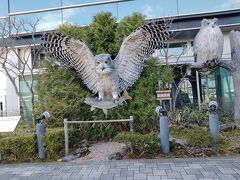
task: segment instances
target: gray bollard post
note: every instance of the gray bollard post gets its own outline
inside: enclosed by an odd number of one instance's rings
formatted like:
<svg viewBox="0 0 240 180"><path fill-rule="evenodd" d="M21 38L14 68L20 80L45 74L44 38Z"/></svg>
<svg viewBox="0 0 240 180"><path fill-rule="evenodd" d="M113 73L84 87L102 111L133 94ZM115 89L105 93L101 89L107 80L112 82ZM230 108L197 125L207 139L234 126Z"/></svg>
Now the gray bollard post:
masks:
<svg viewBox="0 0 240 180"><path fill-rule="evenodd" d="M39 123L38 122L36 126L37 136L37 140L38 150L38 154L40 159L45 159L45 151L43 143L43 137L45 134L46 130L46 126L40 122Z"/></svg>
<svg viewBox="0 0 240 180"><path fill-rule="evenodd" d="M219 127L219 123L217 111L218 105L216 101L210 101L208 106L210 111L209 118L209 127L210 133L213 138L213 147L217 152L219 149L219 142L220 134Z"/></svg>
<svg viewBox="0 0 240 180"><path fill-rule="evenodd" d="M160 127L160 137L161 145L161 149L164 154L168 154L170 152L169 141L169 130L168 121L167 110L160 106L159 105L156 109L156 113L157 113L159 117Z"/></svg>
<svg viewBox="0 0 240 180"><path fill-rule="evenodd" d="M45 135L46 131L46 127L42 122L50 117L50 114L46 111L44 112L40 115L40 116L36 118L35 122L37 122L36 126L37 140L38 150L39 158L41 159L45 159L45 152L43 144L43 136Z"/></svg>

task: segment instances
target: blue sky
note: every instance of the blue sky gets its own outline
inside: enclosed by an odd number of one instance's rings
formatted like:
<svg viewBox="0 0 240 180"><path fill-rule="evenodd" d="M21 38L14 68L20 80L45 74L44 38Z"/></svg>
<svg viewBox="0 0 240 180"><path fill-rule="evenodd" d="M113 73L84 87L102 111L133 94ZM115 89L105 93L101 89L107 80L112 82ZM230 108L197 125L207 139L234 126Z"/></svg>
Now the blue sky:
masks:
<svg viewBox="0 0 240 180"><path fill-rule="evenodd" d="M181 14L196 13L202 12L223 10L227 9L240 8L240 0L178 0L178 9L177 6L177 0L136 0L132 2L127 2L115 4L111 4L92 7L88 7L75 9L65 10L63 12L64 18L64 22L69 22L82 25L91 23L92 18L96 13L104 11L110 11L116 18L121 19L125 16L132 14L132 12L140 12L148 18L164 16L177 15L177 13ZM33 10L46 8L57 7L61 6L61 0L10 0L11 8L10 6L11 12L15 12ZM51 12L28 15L21 16L25 18L34 19L39 18L41 23L39 27L41 29L52 29L58 26L62 22L61 15L61 11L54 11L56 12ZM64 5L78 4L90 2L98 2L103 0L62 0ZM7 15L7 0L0 0L0 16Z"/></svg>

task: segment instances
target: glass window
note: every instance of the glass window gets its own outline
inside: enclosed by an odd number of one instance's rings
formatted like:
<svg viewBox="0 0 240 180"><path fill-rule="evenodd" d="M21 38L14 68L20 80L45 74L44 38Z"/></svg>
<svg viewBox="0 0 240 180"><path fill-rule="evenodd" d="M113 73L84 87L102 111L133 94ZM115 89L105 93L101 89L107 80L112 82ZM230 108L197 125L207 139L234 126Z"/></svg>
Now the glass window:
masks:
<svg viewBox="0 0 240 180"><path fill-rule="evenodd" d="M134 12L138 12L143 14L147 18L151 18L173 16L173 17L179 14L186 14L215 11L223 10L227 10L236 8L240 8L240 2L237 0L215 0L211 1L205 0L197 0L193 1L183 0L137 0L133 1L123 2L102 5L92 6L71 9L59 11L54 11L36 14L24 15L24 18L28 18L33 19L40 18L40 26L37 30L44 30L55 29L61 24L65 22L73 23L81 25L85 25L89 24L92 20L92 18L96 13L110 11L108 12L112 12L113 16L120 20L126 16L130 15ZM88 3L100 2L103 0L51 0L53 1L45 0L38 1L26 0L10 0L10 12L20 12L34 10L51 8L72 5ZM1 0L0 15L7 15L8 4L6 0Z"/></svg>
<svg viewBox="0 0 240 180"><path fill-rule="evenodd" d="M61 0L10 0L10 11L13 12L18 12L34 10L41 9L52 8L56 7L60 7L61 5Z"/></svg>
<svg viewBox="0 0 240 180"><path fill-rule="evenodd" d="M42 49L36 48L32 48L31 53L31 58L32 64L34 68L40 68L44 67L45 63L49 60L48 56L49 57L45 51L41 48Z"/></svg>
<svg viewBox="0 0 240 180"><path fill-rule="evenodd" d="M8 0L1 0L0 11L0 17L3 16L7 16L8 12Z"/></svg>
<svg viewBox="0 0 240 180"><path fill-rule="evenodd" d="M201 81L202 95L203 101L204 103L208 103L211 100L216 100L216 83L214 73L213 71L211 74L207 75L201 77Z"/></svg>
<svg viewBox="0 0 240 180"><path fill-rule="evenodd" d="M217 89L218 101L223 109L227 112L232 112L233 107L234 91L234 86L232 77L228 71L229 70L227 70L223 68L219 67L218 69L217 67L215 71L216 75L217 85Z"/></svg>
<svg viewBox="0 0 240 180"><path fill-rule="evenodd" d="M176 15L177 13L177 7L176 0L167 0L169 1L163 0L136 0L136 1L121 3L119 3L118 8L119 19L121 19L126 16L129 15L130 15L134 12L139 12L146 16L146 18L162 17L167 16Z"/></svg>
<svg viewBox="0 0 240 180"><path fill-rule="evenodd" d="M176 57L184 55L188 55L188 53L187 42L180 42L178 43L171 43L170 42L169 47L168 47L161 49L155 51L156 55L156 56L161 57L165 57L167 55L169 57Z"/></svg>
<svg viewBox="0 0 240 180"><path fill-rule="evenodd" d="M26 82L30 84L31 82L31 77L30 75L26 75L25 77L24 75L25 81L21 76L19 79L19 90L21 94L23 97L24 101L26 105L26 114L24 114L24 117L25 119L30 121L32 117L31 112L32 114L32 112L31 95L28 87L26 83ZM34 90L35 92L36 83L35 79L33 83ZM37 97L35 94L35 101ZM23 111L21 108L21 112L23 112ZM23 107L21 106L22 109Z"/></svg>
<svg viewBox="0 0 240 180"><path fill-rule="evenodd" d="M97 13L106 12L111 12L113 17L117 18L117 7L116 3L114 4L110 4L94 6L85 7L72 9L63 10L63 23L65 23L67 22L76 24L81 25L87 25L91 23L93 18Z"/></svg>
<svg viewBox="0 0 240 180"><path fill-rule="evenodd" d="M231 9L240 8L240 1L236 0L210 0L212 1L206 0L196 0L192 1L186 0L177 0L178 2L178 8L179 14L199 13L203 12L216 11L223 10L227 10Z"/></svg>
<svg viewBox="0 0 240 180"><path fill-rule="evenodd" d="M38 13L32 14L20 15L16 16L12 16L11 19L13 21L20 22L24 20L25 23L24 24L26 28L24 29L20 29L21 32L32 32L33 30L34 29L29 25L34 25L36 23L37 23L36 26L37 31L53 30L59 27L62 23L62 16L61 11L54 11L50 12Z"/></svg>
<svg viewBox="0 0 240 180"><path fill-rule="evenodd" d="M193 103L193 99L192 86L188 78L186 78L182 81L181 86L180 95L184 103L185 104L189 104Z"/></svg>

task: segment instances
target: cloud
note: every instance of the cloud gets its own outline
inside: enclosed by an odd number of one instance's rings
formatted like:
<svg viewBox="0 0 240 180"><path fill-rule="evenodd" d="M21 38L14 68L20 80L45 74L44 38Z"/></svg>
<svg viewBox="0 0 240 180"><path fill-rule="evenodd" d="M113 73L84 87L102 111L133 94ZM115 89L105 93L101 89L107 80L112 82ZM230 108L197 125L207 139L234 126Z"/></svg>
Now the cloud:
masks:
<svg viewBox="0 0 240 180"><path fill-rule="evenodd" d="M154 8L150 5L149 4L145 4L143 7L143 15L145 15L147 19L148 18L153 18L157 16L158 13L159 15L159 11L162 11L162 9L159 5L155 6L154 7Z"/></svg>
<svg viewBox="0 0 240 180"><path fill-rule="evenodd" d="M57 28L57 27L63 23L67 22L68 20L76 14L78 10L76 9L68 9L63 11L63 22L62 20L62 16L60 11L56 12L49 12L44 16L41 18L40 19L39 24L37 28L39 30L48 30Z"/></svg>
<svg viewBox="0 0 240 180"><path fill-rule="evenodd" d="M83 8L79 8L69 9L63 10L63 22L62 20L62 16L61 11L56 11L46 13L48 14L43 14L46 15L41 18L40 19L39 25L38 25L37 29L41 31L42 30L51 30L55 29L60 25L63 23L70 22L71 22L70 19L71 18L75 16L77 16L77 14L82 14L87 12L88 8L87 7ZM64 2L64 6L71 5L75 4L74 3L68 0L67 0Z"/></svg>
<svg viewBox="0 0 240 180"><path fill-rule="evenodd" d="M240 0L224 0L222 4L220 4L220 8L223 9L230 9L239 8L240 6Z"/></svg>

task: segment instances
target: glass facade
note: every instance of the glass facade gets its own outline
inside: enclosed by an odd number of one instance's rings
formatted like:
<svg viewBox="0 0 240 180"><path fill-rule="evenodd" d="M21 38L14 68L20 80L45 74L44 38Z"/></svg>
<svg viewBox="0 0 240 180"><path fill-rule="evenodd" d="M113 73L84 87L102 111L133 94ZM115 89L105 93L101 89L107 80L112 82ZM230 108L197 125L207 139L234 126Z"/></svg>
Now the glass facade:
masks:
<svg viewBox="0 0 240 180"><path fill-rule="evenodd" d="M25 78L25 80L22 78L19 79L19 90L23 97L26 107L26 114L24 114L24 119L27 120L31 120L32 118L32 110L31 95L30 91L26 83L27 82L30 86L31 82L31 77L30 75L26 75ZM34 88L36 85L36 81L33 82ZM35 101L37 97L35 94ZM22 108L21 109L22 111Z"/></svg>
<svg viewBox="0 0 240 180"><path fill-rule="evenodd" d="M28 15L21 15L16 17L27 18L33 20L40 19L39 28L40 30L53 29L59 25L66 22L71 23L82 25L87 25L92 21L92 17L97 13L104 11L112 12L113 16L118 20L120 20L126 16L131 14L134 12L139 12L143 14L148 18L162 17L169 16L174 16L182 14L188 14L205 12L225 10L240 8L240 1L226 0L197 0L193 1L185 0L137 0L133 1L116 3L94 6L90 6L78 8L56 11L52 11L40 13L36 13ZM0 16L7 16L9 8L11 14L12 13L37 10L41 9L54 8L64 6L74 5L79 4L99 2L103 2L105 0L55 0L51 1L47 0L36 1L28 0L1 0L0 12Z"/></svg>
<svg viewBox="0 0 240 180"><path fill-rule="evenodd" d="M202 76L201 79L202 97L203 103L207 103L211 100L216 100L220 104L220 108L226 112L232 112L233 107L234 89L232 76L230 74L227 70L221 67L218 67L210 74L206 76Z"/></svg>

